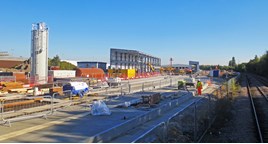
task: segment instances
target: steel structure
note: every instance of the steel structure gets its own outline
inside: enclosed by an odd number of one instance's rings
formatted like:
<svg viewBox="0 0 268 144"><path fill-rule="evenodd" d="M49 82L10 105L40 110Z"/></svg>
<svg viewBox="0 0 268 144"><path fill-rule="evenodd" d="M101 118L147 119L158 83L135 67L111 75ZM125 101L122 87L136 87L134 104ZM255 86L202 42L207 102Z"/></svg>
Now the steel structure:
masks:
<svg viewBox="0 0 268 144"><path fill-rule="evenodd" d="M194 65L195 66L194 70L195 68L195 72L199 72L200 70L199 66L199 62L197 61L189 61L189 65L192 65L190 66Z"/></svg>
<svg viewBox="0 0 268 144"><path fill-rule="evenodd" d="M138 70L138 72L142 73L147 72L151 72L152 70L150 67L150 65L156 68L160 68L161 64L161 59L157 57L156 57L134 50L121 49L111 48L110 51L110 64L111 68L122 69L134 69Z"/></svg>
<svg viewBox="0 0 268 144"><path fill-rule="evenodd" d="M31 83L37 83L42 84L47 83L48 71L48 29L45 23L43 22L39 22L41 23L32 24L31 39Z"/></svg>

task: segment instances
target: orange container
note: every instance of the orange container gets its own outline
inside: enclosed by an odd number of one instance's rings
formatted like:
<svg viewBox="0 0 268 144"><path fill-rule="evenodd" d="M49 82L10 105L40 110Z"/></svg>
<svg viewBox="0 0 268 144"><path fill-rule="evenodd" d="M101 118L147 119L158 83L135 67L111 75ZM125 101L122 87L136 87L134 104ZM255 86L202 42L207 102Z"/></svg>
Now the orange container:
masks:
<svg viewBox="0 0 268 144"><path fill-rule="evenodd" d="M102 69L98 68L78 68L76 71L76 76L79 77L84 77L93 78L100 79L100 80L104 79L105 75L104 71Z"/></svg>
<svg viewBox="0 0 268 144"><path fill-rule="evenodd" d="M16 78L16 81L19 82L23 82L27 79L26 78L25 72L13 72L13 76L17 77Z"/></svg>

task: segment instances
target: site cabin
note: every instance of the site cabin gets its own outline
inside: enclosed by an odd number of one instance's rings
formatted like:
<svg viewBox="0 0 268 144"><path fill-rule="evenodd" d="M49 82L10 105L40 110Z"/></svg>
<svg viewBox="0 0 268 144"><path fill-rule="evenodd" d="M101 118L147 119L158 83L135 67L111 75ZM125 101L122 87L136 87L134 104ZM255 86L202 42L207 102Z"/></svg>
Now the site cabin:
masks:
<svg viewBox="0 0 268 144"><path fill-rule="evenodd" d="M69 83L64 85L63 87L63 91L71 91L72 93L72 95L76 95L82 97L89 91L89 86L84 82L69 82Z"/></svg>
<svg viewBox="0 0 268 144"><path fill-rule="evenodd" d="M185 82L186 87L187 86L191 86L195 87L196 83L196 82L195 78L185 78L184 80Z"/></svg>

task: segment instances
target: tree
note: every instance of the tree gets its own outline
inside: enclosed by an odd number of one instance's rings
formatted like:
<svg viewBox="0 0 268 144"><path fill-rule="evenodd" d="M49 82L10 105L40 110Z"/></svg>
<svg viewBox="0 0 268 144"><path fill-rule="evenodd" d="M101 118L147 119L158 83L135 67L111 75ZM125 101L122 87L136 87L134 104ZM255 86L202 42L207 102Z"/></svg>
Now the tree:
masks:
<svg viewBox="0 0 268 144"><path fill-rule="evenodd" d="M60 69L63 70L75 70L77 67L74 65L68 62L64 61L63 61L61 62L60 63Z"/></svg>
<svg viewBox="0 0 268 144"><path fill-rule="evenodd" d="M238 64L235 70L235 71L244 72L246 71L246 63L240 63L242 64Z"/></svg>
<svg viewBox="0 0 268 144"><path fill-rule="evenodd" d="M58 55L54 56L56 57L52 57L54 58L50 60L50 66L60 66L60 59Z"/></svg>
<svg viewBox="0 0 268 144"><path fill-rule="evenodd" d="M235 57L232 57L232 66L235 67L236 65Z"/></svg>
<svg viewBox="0 0 268 144"><path fill-rule="evenodd" d="M236 66L236 64L235 57L232 57L232 60L229 61L228 66L235 68Z"/></svg>
<svg viewBox="0 0 268 144"><path fill-rule="evenodd" d="M232 61L230 59L228 66L232 66Z"/></svg>

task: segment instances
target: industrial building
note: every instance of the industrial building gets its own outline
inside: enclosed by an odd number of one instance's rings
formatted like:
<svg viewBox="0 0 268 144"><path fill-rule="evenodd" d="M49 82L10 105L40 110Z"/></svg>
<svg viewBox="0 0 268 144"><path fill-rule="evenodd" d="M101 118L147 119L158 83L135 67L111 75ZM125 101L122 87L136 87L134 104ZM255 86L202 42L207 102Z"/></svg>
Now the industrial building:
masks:
<svg viewBox="0 0 268 144"><path fill-rule="evenodd" d="M30 75L31 79L31 83L35 83L42 84L47 83L48 77L48 29L45 23L41 22L41 23L32 24L32 29L31 34L32 32L31 39L31 71Z"/></svg>
<svg viewBox="0 0 268 144"><path fill-rule="evenodd" d="M107 71L106 67L107 63L106 62L102 62L90 61L79 61L78 63L77 61L78 68L99 68L106 72Z"/></svg>
<svg viewBox="0 0 268 144"><path fill-rule="evenodd" d="M110 51L110 65L111 69L115 68L116 69L133 69L137 70L137 72L141 73L150 72L154 71L154 69L160 68L161 64L161 59L157 57L152 56L148 54L143 53L136 50L119 49L115 48L111 48Z"/></svg>
<svg viewBox="0 0 268 144"><path fill-rule="evenodd" d="M0 52L0 68L12 68L21 64L25 62L24 61L28 60L27 59L22 57L15 57L11 56L8 52Z"/></svg>

